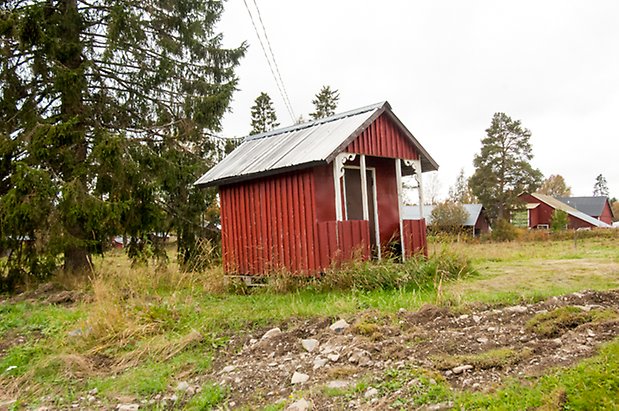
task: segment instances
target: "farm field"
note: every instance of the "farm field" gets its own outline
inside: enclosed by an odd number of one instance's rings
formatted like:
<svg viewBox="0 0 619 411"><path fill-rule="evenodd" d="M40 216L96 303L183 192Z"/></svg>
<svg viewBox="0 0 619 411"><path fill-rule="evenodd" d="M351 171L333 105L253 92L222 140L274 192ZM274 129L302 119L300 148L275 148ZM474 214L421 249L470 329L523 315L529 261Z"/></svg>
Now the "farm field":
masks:
<svg viewBox="0 0 619 411"><path fill-rule="evenodd" d="M256 409L277 410L311 403L314 409L614 409L619 406L619 248L616 237L498 244L430 244L431 255L454 254L468 258L476 272L442 281L440 265L429 282L407 287L326 291L314 286L283 292L285 284L247 292L243 287L225 290L218 268L204 273L179 273L172 261L168 269L132 268L121 253L97 261L97 275L81 282L62 281L69 289L50 283L16 296L0 296L0 409ZM386 263L383 270L406 270L409 265ZM372 269L360 264L356 269L373 274ZM347 325L331 327L338 320L345 320Z"/></svg>

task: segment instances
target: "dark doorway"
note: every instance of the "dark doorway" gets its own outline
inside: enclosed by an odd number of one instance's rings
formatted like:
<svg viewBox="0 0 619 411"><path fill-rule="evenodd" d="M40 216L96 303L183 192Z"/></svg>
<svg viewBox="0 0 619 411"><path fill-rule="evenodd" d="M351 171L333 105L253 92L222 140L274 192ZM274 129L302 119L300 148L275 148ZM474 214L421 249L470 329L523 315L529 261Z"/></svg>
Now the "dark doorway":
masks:
<svg viewBox="0 0 619 411"><path fill-rule="evenodd" d="M352 168L346 167L344 174L345 217L346 220L363 220L363 202L361 174L360 168ZM372 257L378 257L376 214L375 181L375 173L374 169L367 169L366 173L369 220L370 242Z"/></svg>

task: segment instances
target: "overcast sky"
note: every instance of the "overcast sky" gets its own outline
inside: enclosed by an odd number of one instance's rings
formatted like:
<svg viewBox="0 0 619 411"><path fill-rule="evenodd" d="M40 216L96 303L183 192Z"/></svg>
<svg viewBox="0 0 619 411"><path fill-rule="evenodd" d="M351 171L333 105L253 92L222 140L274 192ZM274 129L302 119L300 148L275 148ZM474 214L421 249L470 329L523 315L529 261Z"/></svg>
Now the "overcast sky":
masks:
<svg viewBox="0 0 619 411"><path fill-rule="evenodd" d="M314 0L310 1L256 0L289 97L296 115L308 119L313 107L311 100L324 84L340 91L339 111L344 111L387 100L397 115L439 164L439 178L444 196L462 167L468 177L473 171L472 162L495 112L503 111L532 131L533 163L545 175L562 174L575 195L591 195L596 176L601 173L607 178L611 196L619 197L619 48L619 1L406 1ZM224 45L231 47L247 41L250 48L237 71L240 81L230 112L224 119L222 135L243 137L250 131L250 108L261 91L273 97L280 124L286 126L293 123L278 90L242 0L227 0L219 29L224 35ZM256 18L254 0L246 1Z"/></svg>

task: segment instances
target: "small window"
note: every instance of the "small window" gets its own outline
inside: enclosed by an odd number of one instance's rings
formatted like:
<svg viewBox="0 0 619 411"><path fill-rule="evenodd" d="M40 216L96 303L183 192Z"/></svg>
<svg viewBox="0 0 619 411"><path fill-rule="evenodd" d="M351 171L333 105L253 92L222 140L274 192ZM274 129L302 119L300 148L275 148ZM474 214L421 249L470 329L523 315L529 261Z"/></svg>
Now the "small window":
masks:
<svg viewBox="0 0 619 411"><path fill-rule="evenodd" d="M538 224L537 227L539 229L549 229L549 225L547 224Z"/></svg>

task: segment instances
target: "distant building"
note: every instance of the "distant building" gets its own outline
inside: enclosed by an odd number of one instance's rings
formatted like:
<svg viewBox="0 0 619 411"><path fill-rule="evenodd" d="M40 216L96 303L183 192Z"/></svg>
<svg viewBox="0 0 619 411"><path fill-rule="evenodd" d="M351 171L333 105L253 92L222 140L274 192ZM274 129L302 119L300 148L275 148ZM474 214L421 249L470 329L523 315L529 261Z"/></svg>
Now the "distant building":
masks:
<svg viewBox="0 0 619 411"><path fill-rule="evenodd" d="M552 215L555 210L560 210L568 213L568 228L572 229L587 228L610 228L611 225L579 210L554 197L538 193L524 193L519 196L521 200L525 202L528 215L528 228L549 228L551 223Z"/></svg>
<svg viewBox="0 0 619 411"><path fill-rule="evenodd" d="M490 231L490 224L486 214L485 209L482 204L462 204L462 205L467 213L467 220L463 225L464 229L473 235L478 236L489 231ZM411 206L403 206L403 214L404 218L414 220L419 219L419 215L420 213L418 204ZM425 205L423 208L424 217L428 226L433 223L432 214L435 205Z"/></svg>
<svg viewBox="0 0 619 411"><path fill-rule="evenodd" d="M592 196L590 197L555 197L560 201L592 217L611 225L614 217L613 211L608 197L602 196Z"/></svg>

